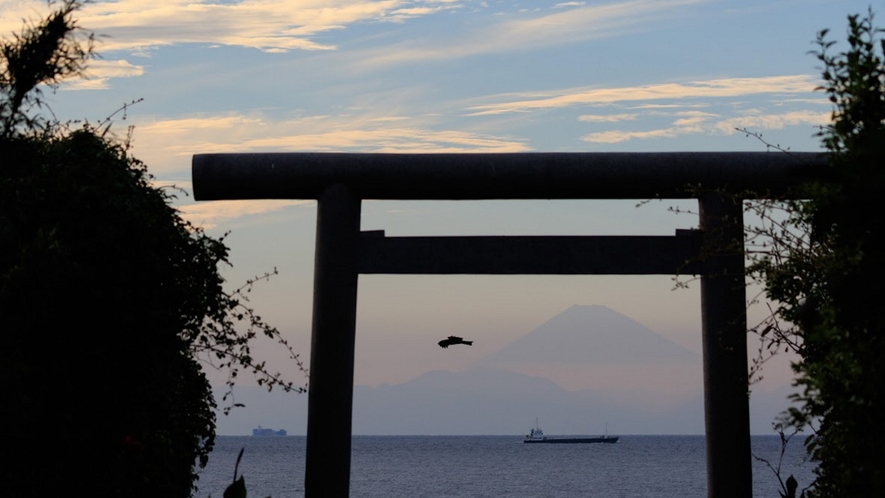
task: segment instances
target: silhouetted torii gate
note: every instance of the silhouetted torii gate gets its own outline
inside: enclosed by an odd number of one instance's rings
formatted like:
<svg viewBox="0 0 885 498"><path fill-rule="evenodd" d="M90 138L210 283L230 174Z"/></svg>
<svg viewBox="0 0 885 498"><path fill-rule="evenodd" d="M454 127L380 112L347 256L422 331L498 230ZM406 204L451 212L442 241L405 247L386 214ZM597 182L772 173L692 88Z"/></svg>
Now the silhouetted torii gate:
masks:
<svg viewBox="0 0 885 498"><path fill-rule="evenodd" d="M195 200L272 199L318 199L305 485L305 498L349 496L354 356L358 274L701 274L701 291L708 497L752 497L752 476L750 447L742 199L787 195L811 167L826 161L819 153L579 153L435 154L288 153L200 154L193 157L193 183ZM383 231L360 232L361 199L414 200L563 199L647 199L651 198L699 199L700 230L677 230L675 236L543 236L385 237Z"/></svg>

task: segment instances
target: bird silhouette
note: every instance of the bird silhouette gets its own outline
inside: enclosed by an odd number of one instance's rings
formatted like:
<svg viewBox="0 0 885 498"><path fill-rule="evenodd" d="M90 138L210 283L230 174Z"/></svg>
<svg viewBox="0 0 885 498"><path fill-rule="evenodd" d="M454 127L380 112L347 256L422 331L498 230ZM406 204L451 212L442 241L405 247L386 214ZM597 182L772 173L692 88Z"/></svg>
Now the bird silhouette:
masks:
<svg viewBox="0 0 885 498"><path fill-rule="evenodd" d="M463 340L463 338L455 336L449 336L448 338L440 341L438 343L441 348L446 348L451 345L460 344L471 346L473 343L473 341L467 341Z"/></svg>

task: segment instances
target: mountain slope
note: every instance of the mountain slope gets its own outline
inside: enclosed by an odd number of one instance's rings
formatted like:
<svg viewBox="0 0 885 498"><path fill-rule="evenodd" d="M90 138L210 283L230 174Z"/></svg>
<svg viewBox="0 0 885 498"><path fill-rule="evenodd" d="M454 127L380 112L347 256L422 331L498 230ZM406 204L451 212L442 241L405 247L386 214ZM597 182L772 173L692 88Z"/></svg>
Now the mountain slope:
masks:
<svg viewBox="0 0 885 498"><path fill-rule="evenodd" d="M574 364L640 364L644 365L675 364L700 361L699 355L652 331L630 318L604 306L583 306L575 305L552 318L526 335L483 359L482 364L512 365L526 363L550 362Z"/></svg>

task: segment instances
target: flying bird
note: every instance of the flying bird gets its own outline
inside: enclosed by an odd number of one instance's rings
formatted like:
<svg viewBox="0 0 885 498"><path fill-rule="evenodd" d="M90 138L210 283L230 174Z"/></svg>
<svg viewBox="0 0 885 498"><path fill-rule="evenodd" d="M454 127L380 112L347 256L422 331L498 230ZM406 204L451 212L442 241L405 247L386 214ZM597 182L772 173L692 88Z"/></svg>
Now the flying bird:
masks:
<svg viewBox="0 0 885 498"><path fill-rule="evenodd" d="M441 348L446 348L451 345L460 344L471 346L473 343L473 341L467 341L463 340L463 338L455 336L449 336L448 338L440 341L438 343Z"/></svg>

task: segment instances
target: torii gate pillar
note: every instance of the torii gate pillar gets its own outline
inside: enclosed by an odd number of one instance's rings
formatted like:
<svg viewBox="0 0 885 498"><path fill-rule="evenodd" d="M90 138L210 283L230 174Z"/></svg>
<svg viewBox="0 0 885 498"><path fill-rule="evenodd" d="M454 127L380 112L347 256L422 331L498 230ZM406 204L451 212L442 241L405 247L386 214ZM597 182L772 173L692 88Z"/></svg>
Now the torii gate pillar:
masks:
<svg viewBox="0 0 885 498"><path fill-rule="evenodd" d="M316 238L313 315L311 349L305 484L305 497L349 497L351 453L353 384L358 275L356 261L360 231L360 214L361 202L346 185L336 184L327 188L318 200Z"/></svg>
<svg viewBox="0 0 885 498"><path fill-rule="evenodd" d="M704 263L705 271L701 278L701 297L706 447L708 497L752 497L752 480L749 410L746 302L743 241L743 214L741 200L711 193L699 197L700 227L705 237L705 247L718 249Z"/></svg>

